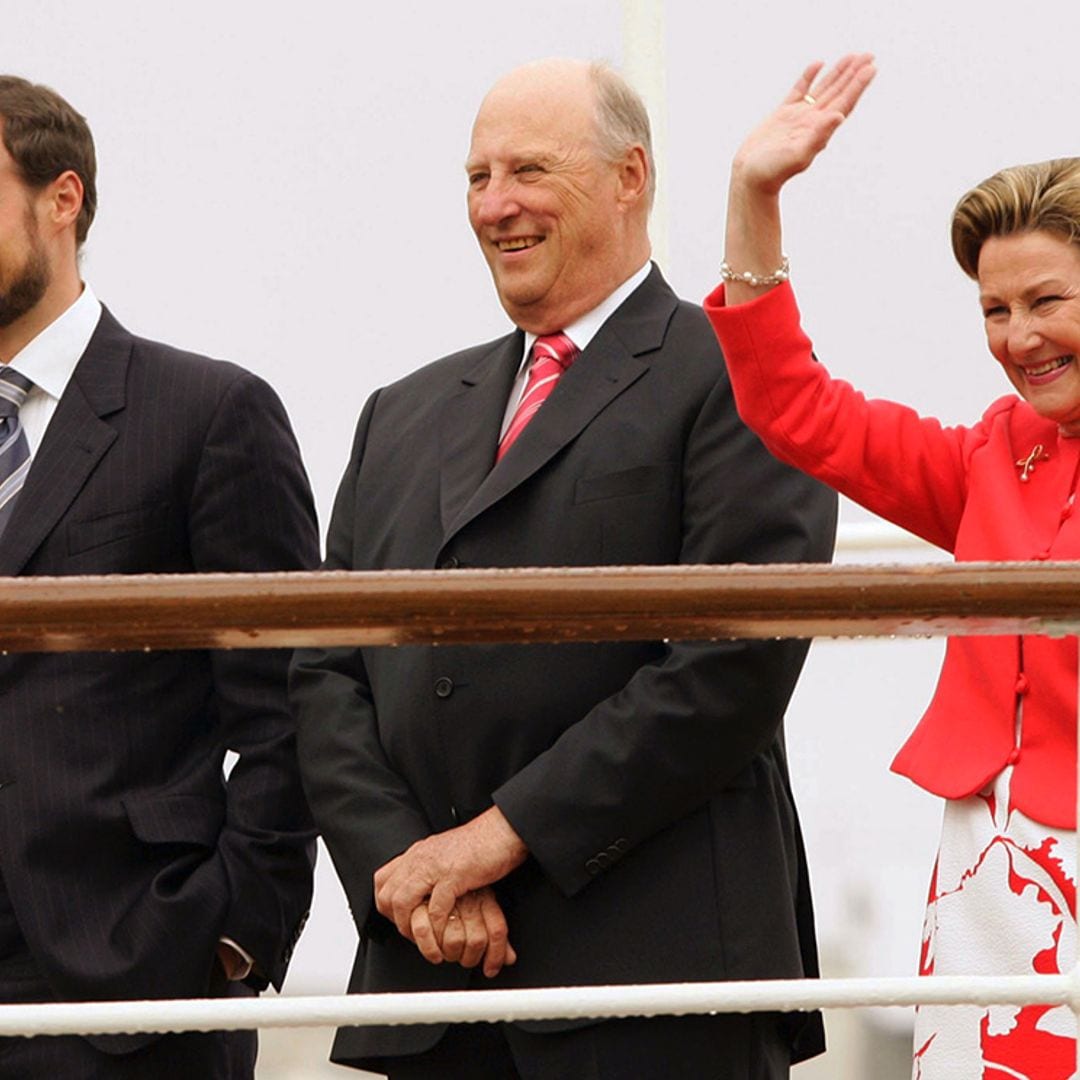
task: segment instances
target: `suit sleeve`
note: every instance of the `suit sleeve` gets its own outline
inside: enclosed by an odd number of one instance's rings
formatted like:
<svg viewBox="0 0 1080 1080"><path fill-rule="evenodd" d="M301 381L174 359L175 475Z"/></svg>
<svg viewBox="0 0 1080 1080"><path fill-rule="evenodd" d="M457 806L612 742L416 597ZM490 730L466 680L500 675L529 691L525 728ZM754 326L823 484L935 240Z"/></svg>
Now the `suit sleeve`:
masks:
<svg viewBox="0 0 1080 1080"><path fill-rule="evenodd" d="M315 844L314 828L301 786L296 758L295 732L286 697L288 650L218 650L211 654L215 704L225 746L239 755L226 784L226 821L217 846L229 884L230 908L220 935L233 939L255 958L258 974L251 979L259 988L269 980L279 987L310 904ZM196 572L252 572L313 569L318 560L318 533L308 481L285 410L273 390L259 378L244 372L227 387L208 428L192 493L189 514L190 544Z"/></svg>
<svg viewBox="0 0 1080 1080"><path fill-rule="evenodd" d="M344 889L358 930L365 933L374 906L371 872L432 831L408 784L393 770L382 748L371 690L361 651L353 647L297 649L290 670L289 691L298 728L300 765L308 798ZM359 419L350 460L337 493L327 539L326 570L353 569L353 533L357 520L355 487L378 394L369 400Z"/></svg>
<svg viewBox="0 0 1080 1080"><path fill-rule="evenodd" d="M730 641L669 644L661 660L641 667L623 688L597 705L544 752L494 792L493 797L548 876L567 895L575 894L618 858L633 858L633 847L714 798L773 745L809 644L799 641ZM784 563L828 561L835 537L836 499L832 492L773 458L737 417L729 381L723 370L702 405L684 446L681 564Z"/></svg>

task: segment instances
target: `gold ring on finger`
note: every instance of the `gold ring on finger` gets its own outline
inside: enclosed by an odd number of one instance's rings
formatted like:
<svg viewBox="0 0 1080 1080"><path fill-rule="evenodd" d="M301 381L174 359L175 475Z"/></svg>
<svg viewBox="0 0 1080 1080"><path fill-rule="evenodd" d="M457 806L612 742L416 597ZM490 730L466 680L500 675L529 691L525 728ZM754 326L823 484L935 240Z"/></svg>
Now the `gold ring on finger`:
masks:
<svg viewBox="0 0 1080 1080"><path fill-rule="evenodd" d="M803 101L808 105L813 106L816 104L816 100L811 94L807 93L803 95Z"/></svg>

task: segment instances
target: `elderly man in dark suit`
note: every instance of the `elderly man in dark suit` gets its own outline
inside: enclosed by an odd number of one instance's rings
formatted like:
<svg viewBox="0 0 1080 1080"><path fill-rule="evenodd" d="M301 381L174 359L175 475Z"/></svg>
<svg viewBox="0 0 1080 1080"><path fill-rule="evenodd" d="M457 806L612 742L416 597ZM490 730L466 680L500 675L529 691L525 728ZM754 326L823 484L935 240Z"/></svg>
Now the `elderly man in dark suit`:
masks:
<svg viewBox="0 0 1080 1080"><path fill-rule="evenodd" d="M281 981L310 901L313 833L296 766L294 733L286 702L287 653L243 651L4 655L0 663L0 1002L151 998L247 992ZM285 412L270 387L243 369L134 337L118 323L80 279L76 256L92 220L96 203L94 146L85 120L53 91L14 77L0 78L0 575L48 575L309 569L317 560L317 533L308 485ZM0 1076L108 1079L252 1077L255 1036L245 1033L0 1040ZM222 765L228 749L239 755L226 781Z"/></svg>
<svg viewBox="0 0 1080 1080"><path fill-rule="evenodd" d="M353 992L727 979L815 974L816 960L804 856L786 768L781 722L806 651L798 642L651 643L304 650L295 658L291 679L305 787L349 898L361 940L350 988ZM794 562L829 558L836 505L825 489L774 461L737 418L721 356L700 308L677 299L649 259L647 220L654 178L647 117L639 99L610 68L548 60L513 72L491 89L476 118L467 164L469 217L514 332L438 361L373 395L363 410L329 529L327 568L359 569ZM338 1033L333 1060L408 1078L566 1078L628 1080L778 1077L821 1046L820 1019L769 1015L346 1029Z"/></svg>

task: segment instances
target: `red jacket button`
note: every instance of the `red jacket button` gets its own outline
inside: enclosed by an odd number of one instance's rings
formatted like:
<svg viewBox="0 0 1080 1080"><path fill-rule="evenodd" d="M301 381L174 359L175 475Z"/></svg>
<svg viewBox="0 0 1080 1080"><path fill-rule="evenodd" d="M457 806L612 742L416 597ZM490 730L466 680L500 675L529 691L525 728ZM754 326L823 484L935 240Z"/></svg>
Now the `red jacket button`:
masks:
<svg viewBox="0 0 1080 1080"><path fill-rule="evenodd" d="M1007 765L1015 765L1018 761L1020 757L1020 748L1015 746L1009 755L1006 762Z"/></svg>
<svg viewBox="0 0 1080 1080"><path fill-rule="evenodd" d="M1021 673L1017 678L1015 684L1015 692L1020 695L1023 695L1028 693L1030 689L1030 681L1026 674Z"/></svg>

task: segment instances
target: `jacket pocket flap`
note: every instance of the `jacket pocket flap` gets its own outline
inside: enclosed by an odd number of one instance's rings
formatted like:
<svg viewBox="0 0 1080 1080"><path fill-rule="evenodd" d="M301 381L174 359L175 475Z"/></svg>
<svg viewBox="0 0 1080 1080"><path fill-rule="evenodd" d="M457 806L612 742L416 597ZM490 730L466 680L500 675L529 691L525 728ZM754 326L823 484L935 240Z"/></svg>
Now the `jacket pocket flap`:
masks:
<svg viewBox="0 0 1080 1080"><path fill-rule="evenodd" d="M147 533L165 529L170 522L171 507L168 502L124 511L115 511L92 519L70 522L68 526L68 550L70 555L75 555L108 543Z"/></svg>
<svg viewBox="0 0 1080 1080"><path fill-rule="evenodd" d="M582 503L596 500L640 494L664 489L669 486L675 466L672 462L654 465L646 465L595 476L581 477L575 482L574 503Z"/></svg>
<svg viewBox="0 0 1080 1080"><path fill-rule="evenodd" d="M224 804L210 799L192 795L168 795L164 796L146 796L123 799L123 806L136 837L146 843L192 843L215 848L224 822Z"/></svg>

